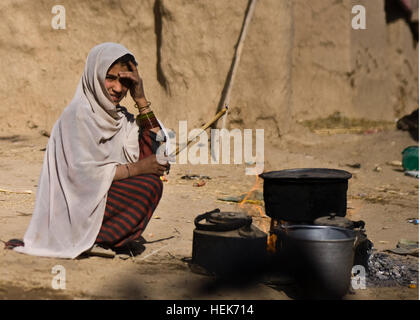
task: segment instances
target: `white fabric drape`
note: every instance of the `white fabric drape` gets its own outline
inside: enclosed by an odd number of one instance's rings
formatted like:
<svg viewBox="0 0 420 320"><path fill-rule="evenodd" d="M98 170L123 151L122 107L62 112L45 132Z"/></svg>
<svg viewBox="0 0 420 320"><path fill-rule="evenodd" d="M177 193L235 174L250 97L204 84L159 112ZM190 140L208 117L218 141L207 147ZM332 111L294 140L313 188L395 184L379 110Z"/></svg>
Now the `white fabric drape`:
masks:
<svg viewBox="0 0 420 320"><path fill-rule="evenodd" d="M138 138L138 125L134 122L130 122L116 108L111 101L104 85L107 71L115 60L130 52L121 45L113 43L103 43L93 48L87 58L85 68L74 97L53 127L46 151L37 191L35 207L31 221L24 237L24 246L15 248L18 252L34 255L64 258L75 258L93 245L101 226L106 205L107 193L111 185L118 164L137 161L139 153Z"/></svg>

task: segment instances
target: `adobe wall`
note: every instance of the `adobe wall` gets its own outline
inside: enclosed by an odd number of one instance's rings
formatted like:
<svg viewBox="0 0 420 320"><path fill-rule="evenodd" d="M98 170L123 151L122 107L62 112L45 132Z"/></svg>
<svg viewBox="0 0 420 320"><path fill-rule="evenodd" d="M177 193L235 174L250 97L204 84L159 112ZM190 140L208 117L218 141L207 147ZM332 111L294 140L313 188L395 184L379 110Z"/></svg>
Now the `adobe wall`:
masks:
<svg viewBox="0 0 420 320"><path fill-rule="evenodd" d="M221 1L154 0L94 1L80 0L76 1L64 0L60 2L66 9L66 30L54 30L51 26L52 14L51 9L56 3L51 0L3 0L0 6L1 31L0 44L2 83L0 87L0 134L6 135L9 130L34 128L49 130L73 96L81 75L88 52L96 44L107 41L121 42L135 54L144 80L147 98L151 100L156 113L167 126L177 130L178 120L188 120L189 128L200 126L212 118L217 109L231 64L248 4L247 0ZM327 116L337 110L347 116L389 120L412 111L417 106L418 92L418 45L414 45L408 25L401 18L387 24L383 0L316 0L258 0L253 19L250 24L231 95L228 128L265 128L267 140L278 139L300 120ZM367 10L367 30L356 30L351 29L351 8L356 3L365 5ZM133 113L132 102L125 99L125 104Z"/></svg>

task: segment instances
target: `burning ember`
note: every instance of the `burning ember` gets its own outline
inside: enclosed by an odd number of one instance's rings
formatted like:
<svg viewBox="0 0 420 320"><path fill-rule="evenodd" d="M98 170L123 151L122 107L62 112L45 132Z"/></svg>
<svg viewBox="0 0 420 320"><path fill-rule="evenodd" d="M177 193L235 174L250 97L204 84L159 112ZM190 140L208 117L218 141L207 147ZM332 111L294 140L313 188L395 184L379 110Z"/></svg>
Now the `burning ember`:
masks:
<svg viewBox="0 0 420 320"><path fill-rule="evenodd" d="M254 186L250 189L242 200L239 204L239 208L243 211L247 211L248 214L252 216L257 218L256 224L267 234L268 229L268 225L267 227L269 217L267 217L265 213L263 208L264 204L263 200L262 183L261 179L256 174L256 178Z"/></svg>
<svg viewBox="0 0 420 320"><path fill-rule="evenodd" d="M270 232L273 228L272 224L277 222L273 219L271 220L265 213L264 207L262 185L262 178L261 180L257 174L255 177L255 182L253 186L247 193L243 199L239 204L239 209L247 211L247 213L254 217L255 223L263 232L268 233L267 251L274 255L275 251L277 237L274 233Z"/></svg>
<svg viewBox="0 0 420 320"><path fill-rule="evenodd" d="M368 261L368 266L369 268L367 276L366 284L373 287L384 286L393 286L398 285L405 286L409 286L413 284L418 285L418 261L414 259L410 262L409 258L394 257L388 254L380 252L376 252L371 254Z"/></svg>

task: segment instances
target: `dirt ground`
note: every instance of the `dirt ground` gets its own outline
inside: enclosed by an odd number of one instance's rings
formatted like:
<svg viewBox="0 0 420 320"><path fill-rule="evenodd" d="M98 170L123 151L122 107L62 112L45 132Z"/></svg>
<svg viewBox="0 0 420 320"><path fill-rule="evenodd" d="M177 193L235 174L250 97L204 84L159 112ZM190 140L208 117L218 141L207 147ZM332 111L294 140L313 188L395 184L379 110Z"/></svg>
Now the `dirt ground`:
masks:
<svg viewBox="0 0 420 320"><path fill-rule="evenodd" d="M0 250L0 297L4 299L230 299L283 300L293 299L284 292L258 281L245 287L213 285L210 277L192 272L186 262L191 256L194 219L197 215L216 208L232 211L246 211L253 216L254 224L264 231L268 231L270 220L267 216L261 216L253 204L246 204L239 207L237 203L223 202L217 198L227 196L237 196L254 188L262 190L262 182L255 177L245 175L245 165L173 165L164 185L163 197L143 236L148 242L143 253L135 257L124 260L117 256L113 259L94 257L70 260L37 257L20 254L10 250ZM350 133L327 135L315 134L297 124L295 131L283 136L276 145L265 145L265 171L290 168L311 167L337 168L347 170L354 175L349 181L347 217L353 220L365 220L368 237L378 251L394 248L401 238L418 241L419 227L406 221L410 218L418 217L418 179L406 176L396 167L386 164L392 161L401 159L401 152L406 146L418 144L404 131L387 130L362 134ZM30 131L10 133L1 132L0 141L0 189L0 239L4 241L14 238L22 238L30 220L35 201L36 187L48 138L40 134L37 127ZM418 289L397 286L359 289L343 298L352 300L379 299L418 300ZM66 285L65 289L56 290L52 289L53 269L57 264L65 267ZM193 187L194 181L180 179L184 174L197 174L211 177L203 187ZM358 169L347 166L357 163L362 166Z"/></svg>

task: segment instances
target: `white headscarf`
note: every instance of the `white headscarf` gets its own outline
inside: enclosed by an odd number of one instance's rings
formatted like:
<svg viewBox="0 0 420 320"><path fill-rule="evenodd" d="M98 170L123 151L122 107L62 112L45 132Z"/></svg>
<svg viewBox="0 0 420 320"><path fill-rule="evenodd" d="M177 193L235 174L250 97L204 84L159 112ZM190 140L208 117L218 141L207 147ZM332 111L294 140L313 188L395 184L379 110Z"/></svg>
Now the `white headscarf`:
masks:
<svg viewBox="0 0 420 320"><path fill-rule="evenodd" d="M53 127L48 144L40 177L33 216L24 237L24 246L15 248L16 251L33 255L66 258L74 258L91 247L94 243L101 227L106 204L107 193L112 183L117 165L138 160L139 151L138 140L138 127L135 121L130 123L123 114L119 112L111 101L105 86L106 73L114 61L126 54L131 53L121 45L113 43L103 43L93 48L87 58L85 68L74 97Z"/></svg>

